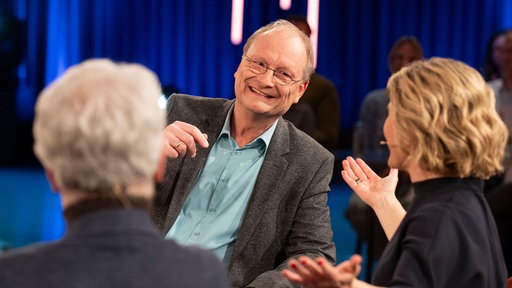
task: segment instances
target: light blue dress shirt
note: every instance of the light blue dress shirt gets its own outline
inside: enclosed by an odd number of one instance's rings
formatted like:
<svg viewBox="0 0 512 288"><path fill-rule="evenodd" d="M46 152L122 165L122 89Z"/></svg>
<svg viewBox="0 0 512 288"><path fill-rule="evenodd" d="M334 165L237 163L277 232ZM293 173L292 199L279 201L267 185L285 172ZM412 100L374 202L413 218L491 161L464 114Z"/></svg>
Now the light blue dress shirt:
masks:
<svg viewBox="0 0 512 288"><path fill-rule="evenodd" d="M227 116L221 133L212 147L205 164L201 172L185 202L176 221L167 234L165 238L171 238L184 245L196 245L213 251L226 266L229 264L233 247L257 177L265 156L267 148L277 125L277 120L267 131L241 149L230 135L230 119L232 112L231 110Z"/></svg>

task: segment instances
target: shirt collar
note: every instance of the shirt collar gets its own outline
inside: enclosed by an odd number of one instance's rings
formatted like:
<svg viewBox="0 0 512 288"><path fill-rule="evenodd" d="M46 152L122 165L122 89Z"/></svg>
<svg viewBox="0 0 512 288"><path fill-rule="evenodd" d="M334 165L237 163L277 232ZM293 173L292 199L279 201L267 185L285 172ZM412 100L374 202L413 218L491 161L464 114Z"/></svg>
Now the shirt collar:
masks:
<svg viewBox="0 0 512 288"><path fill-rule="evenodd" d="M253 143L259 139L261 139L265 144L265 150L267 149L269 145L273 135L276 129L278 120L276 120L267 130L258 137L249 143L249 144ZM233 105L228 112L228 113L225 119L223 127L220 134L219 135L218 139L223 135L228 135L226 136L230 137L230 121L234 107Z"/></svg>

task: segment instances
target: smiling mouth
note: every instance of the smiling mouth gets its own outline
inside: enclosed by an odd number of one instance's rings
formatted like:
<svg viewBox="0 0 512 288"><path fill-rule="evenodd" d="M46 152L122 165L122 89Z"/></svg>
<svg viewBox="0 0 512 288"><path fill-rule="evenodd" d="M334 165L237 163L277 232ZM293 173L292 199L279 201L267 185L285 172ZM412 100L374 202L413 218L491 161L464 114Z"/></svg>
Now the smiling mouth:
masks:
<svg viewBox="0 0 512 288"><path fill-rule="evenodd" d="M273 96L266 94L252 87L250 87L250 90L257 94L269 99L275 98Z"/></svg>

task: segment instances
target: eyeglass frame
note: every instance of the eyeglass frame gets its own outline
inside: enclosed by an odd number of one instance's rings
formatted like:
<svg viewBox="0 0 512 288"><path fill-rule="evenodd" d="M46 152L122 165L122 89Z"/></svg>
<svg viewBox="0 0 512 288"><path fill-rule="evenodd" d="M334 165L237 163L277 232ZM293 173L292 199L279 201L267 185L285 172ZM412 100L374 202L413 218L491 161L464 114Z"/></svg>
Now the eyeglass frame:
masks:
<svg viewBox="0 0 512 288"><path fill-rule="evenodd" d="M249 62L249 69L254 73L258 75L262 75L266 73L269 69L273 72L272 77L275 83L281 86L290 86L303 80L303 79L296 80L294 79L290 76L285 76L287 77L291 80L287 83L278 82L283 80L280 80L282 79L276 78L276 72L281 71L283 70L279 69L274 69L269 67L268 64L260 60L255 60L245 55L241 57ZM257 65L265 69L263 72L259 73L252 68L251 69L251 65ZM264 65L264 66L258 64L258 62ZM275 80L277 79L278 81Z"/></svg>

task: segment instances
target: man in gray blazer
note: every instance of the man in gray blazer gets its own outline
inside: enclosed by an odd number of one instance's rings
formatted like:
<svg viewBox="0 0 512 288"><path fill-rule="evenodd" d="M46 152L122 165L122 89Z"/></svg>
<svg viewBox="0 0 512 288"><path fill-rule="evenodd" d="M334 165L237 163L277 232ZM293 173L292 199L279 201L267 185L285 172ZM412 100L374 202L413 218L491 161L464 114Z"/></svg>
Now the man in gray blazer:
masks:
<svg viewBox="0 0 512 288"><path fill-rule="evenodd" d="M296 287L279 273L291 258L306 255L314 258L322 255L334 263L335 255L327 196L335 158L317 142L281 117L293 103L297 103L307 87L315 63L310 40L290 22L279 20L259 29L246 42L241 62L235 74L235 100L172 94L167 103L169 124L164 131L166 153L169 158L164 180L157 190L154 218L164 235L184 244L198 245L214 251L228 268L233 287Z"/></svg>
<svg viewBox="0 0 512 288"><path fill-rule="evenodd" d="M172 287L192 288L229 287L227 272L220 262L211 252L196 248L185 248L170 240L163 240L151 220L149 211L154 198L154 180L163 178L157 169L158 163L165 164L161 132L165 125L165 114L156 104L160 93L160 85L156 76L149 70L139 65L129 64L115 64L108 60L89 60L70 69L60 78L43 91L38 98L34 125L35 151L44 166L52 188L60 194L64 214L68 226L65 236L58 241L7 251L0 256L0 287L18 288L33 287L99 288Z"/></svg>

